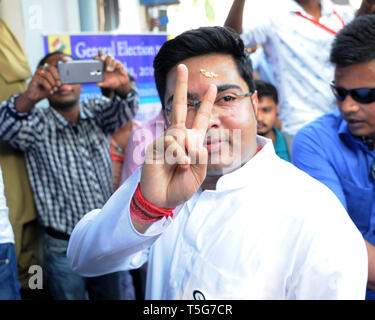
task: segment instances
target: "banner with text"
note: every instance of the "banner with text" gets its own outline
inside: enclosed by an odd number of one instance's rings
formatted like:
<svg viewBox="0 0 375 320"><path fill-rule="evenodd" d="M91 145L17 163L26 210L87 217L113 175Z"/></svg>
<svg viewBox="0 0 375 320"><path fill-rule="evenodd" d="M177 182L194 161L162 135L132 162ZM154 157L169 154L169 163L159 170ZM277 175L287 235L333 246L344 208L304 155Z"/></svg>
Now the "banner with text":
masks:
<svg viewBox="0 0 375 320"><path fill-rule="evenodd" d="M153 73L153 60L162 45L167 39L167 35L116 35L100 34L78 35L47 35L44 37L45 53L60 51L79 59L91 59L97 56L99 50L103 50L105 54L109 54L123 63L129 74L135 78L140 98L140 108L135 120L144 121L156 115L160 111L161 107L154 80ZM85 84L82 89L81 100L90 99L95 97L101 94L100 88L93 84Z"/></svg>

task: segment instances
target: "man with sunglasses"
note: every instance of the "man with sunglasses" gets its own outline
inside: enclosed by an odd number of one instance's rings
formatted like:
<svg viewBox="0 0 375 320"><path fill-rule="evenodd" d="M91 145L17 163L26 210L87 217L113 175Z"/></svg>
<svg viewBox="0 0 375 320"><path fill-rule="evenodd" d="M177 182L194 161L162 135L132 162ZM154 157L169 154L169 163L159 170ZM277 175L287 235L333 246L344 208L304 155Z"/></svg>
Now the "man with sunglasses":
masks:
<svg viewBox="0 0 375 320"><path fill-rule="evenodd" d="M331 61L335 66L335 78L331 86L333 93L336 97L338 109L321 117L300 130L294 139L292 155L292 162L298 167L325 184L335 193L366 240L369 259L369 277L367 299L374 299L375 268L374 254L375 234L375 89L375 15L369 15L357 18L337 35L331 51Z"/></svg>
<svg viewBox="0 0 375 320"><path fill-rule="evenodd" d="M72 268L82 275L93 276L118 270L133 269L148 261L146 299L364 299L367 276L367 259L364 241L338 200L327 188L276 155L271 140L257 135L256 113L258 101L253 79L251 63L242 41L238 35L222 27L207 27L188 31L164 43L154 61L156 86L164 108L168 127L147 149L145 163L118 189L101 210L90 211L76 226L71 237L67 254ZM332 240L331 231L335 227L339 230ZM321 226L321 219L326 219L326 224Z"/></svg>

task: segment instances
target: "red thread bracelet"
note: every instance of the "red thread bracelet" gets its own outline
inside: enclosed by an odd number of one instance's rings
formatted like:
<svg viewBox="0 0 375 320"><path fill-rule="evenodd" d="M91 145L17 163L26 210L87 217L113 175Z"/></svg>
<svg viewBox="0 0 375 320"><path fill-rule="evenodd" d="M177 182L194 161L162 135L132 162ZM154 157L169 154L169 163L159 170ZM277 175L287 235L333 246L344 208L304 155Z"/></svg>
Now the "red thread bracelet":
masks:
<svg viewBox="0 0 375 320"><path fill-rule="evenodd" d="M163 209L156 206L146 200L141 193L140 188L140 183L139 183L133 197L134 197L135 200L137 205L147 213L151 214L149 215L161 216L161 217L165 216L173 218L173 210L176 208L167 209Z"/></svg>
<svg viewBox="0 0 375 320"><path fill-rule="evenodd" d="M140 208L136 205L133 198L131 201L130 206L130 214L133 219L142 223L144 223L149 224L157 221L161 219L163 217L153 217L147 214Z"/></svg>
<svg viewBox="0 0 375 320"><path fill-rule="evenodd" d="M120 163L124 162L125 158L125 156L119 157L115 155L111 152L110 155L112 160L117 161L115 162L120 162Z"/></svg>
<svg viewBox="0 0 375 320"><path fill-rule="evenodd" d="M152 204L145 199L141 193L140 188L140 184L138 184L137 188L132 198L130 206L130 213L133 218L138 221L145 223L151 223L159 220L163 217L169 217L173 218L173 210L176 208L167 209L163 209L156 206Z"/></svg>

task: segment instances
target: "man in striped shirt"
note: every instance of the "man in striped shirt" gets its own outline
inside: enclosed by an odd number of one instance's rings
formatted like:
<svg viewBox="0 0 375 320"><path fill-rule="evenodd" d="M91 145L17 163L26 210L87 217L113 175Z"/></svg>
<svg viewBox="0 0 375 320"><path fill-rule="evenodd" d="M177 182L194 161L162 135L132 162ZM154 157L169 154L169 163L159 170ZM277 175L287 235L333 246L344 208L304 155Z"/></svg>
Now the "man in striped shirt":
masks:
<svg viewBox="0 0 375 320"><path fill-rule="evenodd" d="M114 94L111 99L103 97L80 103L81 84L62 84L57 68L57 61L66 61L72 58L60 53L52 53L43 58L23 95L14 95L0 105L0 138L17 148L25 152L26 163L34 195L39 219L44 230L44 271L49 283L49 288L54 299L85 299L87 289L91 298L106 298L115 299L119 297L118 286L118 274L111 274L94 278L82 278L71 272L66 260L66 249L70 235L75 225L85 213L95 208L103 206L113 192L113 178L111 160L109 150L109 137L127 122L132 119L138 108L138 94L131 86L126 70L122 64L109 56L105 57L101 54L96 58L104 61L104 80L98 86L112 90ZM35 104L44 98L48 99L50 108L34 108Z"/></svg>

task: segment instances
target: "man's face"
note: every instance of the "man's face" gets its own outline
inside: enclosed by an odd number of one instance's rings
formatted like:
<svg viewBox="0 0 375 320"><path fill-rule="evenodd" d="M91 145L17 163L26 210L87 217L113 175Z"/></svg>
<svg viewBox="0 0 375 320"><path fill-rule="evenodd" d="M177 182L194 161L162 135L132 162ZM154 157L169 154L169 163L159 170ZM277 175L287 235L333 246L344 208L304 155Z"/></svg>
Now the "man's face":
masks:
<svg viewBox="0 0 375 320"><path fill-rule="evenodd" d="M63 111L69 109L78 102L81 92L81 84L68 85L70 84L65 84L60 87L58 91L53 94L49 99L50 105L58 110ZM57 69L57 61L63 61L63 59L70 60L72 59L62 54L56 54L47 59L46 63L55 66Z"/></svg>
<svg viewBox="0 0 375 320"><path fill-rule="evenodd" d="M375 102L367 104L357 102L349 95L347 95L344 101L336 101L343 117L348 123L351 133L356 136L364 136L375 139ZM365 63L361 63L346 67L337 67L335 71L335 86L347 89L370 88L375 88L375 60Z"/></svg>
<svg viewBox="0 0 375 320"><path fill-rule="evenodd" d="M208 151L208 158L207 176L221 175L233 170L248 161L255 152L257 148L256 137L256 122L255 113L249 96L239 98L236 94L245 94L250 92L248 86L237 71L237 67L233 59L230 55L217 54L211 54L190 58L180 62L187 66L189 72L188 85L188 102L198 101L202 100L210 84L215 84L218 89L217 97L212 112L206 135L205 146ZM167 74L166 93L164 101L166 106L171 105L175 88L176 80L176 66ZM186 123L187 129L191 128L196 114L195 108L188 108ZM216 75L212 77L208 77L203 74L202 69L203 69ZM257 106L257 97L254 93L252 97L255 109Z"/></svg>
<svg viewBox="0 0 375 320"><path fill-rule="evenodd" d="M268 96L265 96L260 99L259 98L257 117L257 131L259 135L266 136L271 132L273 127L274 127L277 115L277 106L275 102L272 98Z"/></svg>

